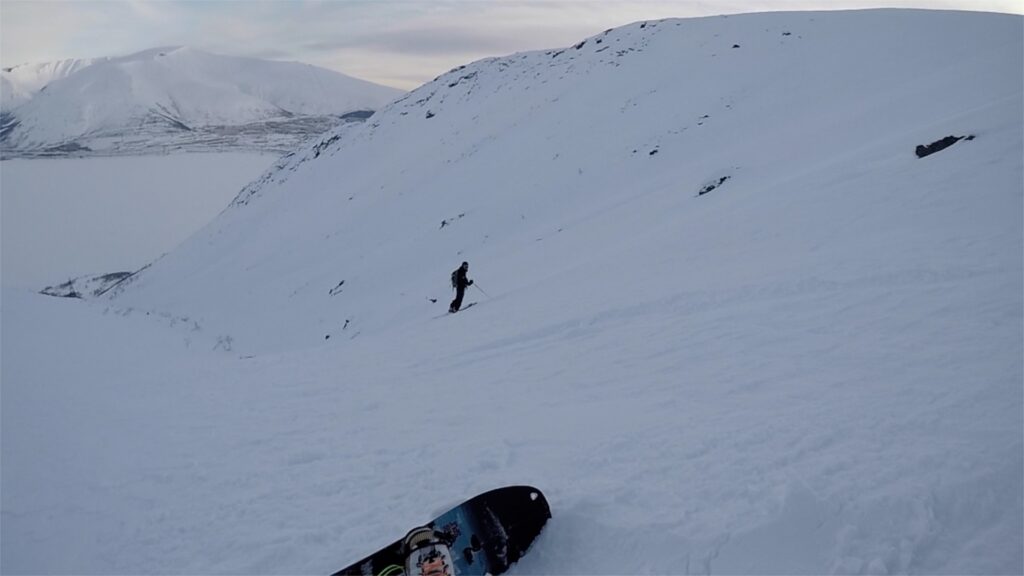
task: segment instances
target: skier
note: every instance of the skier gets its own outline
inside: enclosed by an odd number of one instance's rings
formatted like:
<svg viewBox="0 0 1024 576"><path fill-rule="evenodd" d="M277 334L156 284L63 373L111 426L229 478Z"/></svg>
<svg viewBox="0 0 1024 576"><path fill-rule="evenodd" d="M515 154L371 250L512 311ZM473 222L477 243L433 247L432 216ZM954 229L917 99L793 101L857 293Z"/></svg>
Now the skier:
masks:
<svg viewBox="0 0 1024 576"><path fill-rule="evenodd" d="M452 313L458 312L461 307L466 287L473 284L473 280L467 278L467 274L469 267L468 262L463 262L459 268L452 272L451 279L453 288L456 290L456 296L450 305L449 312Z"/></svg>

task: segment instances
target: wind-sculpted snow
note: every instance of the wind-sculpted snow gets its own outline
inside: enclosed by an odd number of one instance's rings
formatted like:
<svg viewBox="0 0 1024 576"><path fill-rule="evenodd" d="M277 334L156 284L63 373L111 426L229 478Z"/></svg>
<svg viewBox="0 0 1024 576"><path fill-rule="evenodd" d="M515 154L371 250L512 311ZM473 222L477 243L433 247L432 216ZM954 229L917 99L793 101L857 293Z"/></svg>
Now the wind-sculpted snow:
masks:
<svg viewBox="0 0 1024 576"><path fill-rule="evenodd" d="M1024 388L1024 333L1022 19L1009 15L886 10L857 12L780 13L631 24L559 49L488 59L451 71L387 106L363 124L340 127L296 149L242 192L215 221L108 296L87 302L4 294L3 572L329 573L393 540L446 504L502 484L534 484L548 495L554 518L512 574L818 574L833 573L1020 574L1024 568ZM470 263L469 309L449 316L449 273L464 260ZM914 149L950 135L974 135L920 159Z"/></svg>

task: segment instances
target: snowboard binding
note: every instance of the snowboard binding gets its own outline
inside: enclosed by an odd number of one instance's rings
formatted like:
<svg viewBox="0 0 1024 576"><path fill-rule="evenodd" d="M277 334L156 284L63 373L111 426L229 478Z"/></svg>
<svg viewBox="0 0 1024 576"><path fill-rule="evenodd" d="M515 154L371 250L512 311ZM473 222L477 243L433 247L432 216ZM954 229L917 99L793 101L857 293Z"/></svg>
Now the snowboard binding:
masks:
<svg viewBox="0 0 1024 576"><path fill-rule="evenodd" d="M454 576L454 564L449 545L442 537L443 536L427 526L414 529L408 533L403 542L403 548L405 552L405 576Z"/></svg>

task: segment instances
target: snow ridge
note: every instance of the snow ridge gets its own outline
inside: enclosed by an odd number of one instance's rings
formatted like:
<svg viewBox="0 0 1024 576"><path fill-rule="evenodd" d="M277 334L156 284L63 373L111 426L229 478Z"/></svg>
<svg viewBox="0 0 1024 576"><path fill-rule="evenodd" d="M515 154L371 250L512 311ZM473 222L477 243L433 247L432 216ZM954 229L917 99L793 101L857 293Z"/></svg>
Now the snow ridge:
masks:
<svg viewBox="0 0 1024 576"><path fill-rule="evenodd" d="M95 63L99 59L67 59L39 64L24 64L3 69L0 73L0 110L8 111L30 100L34 94L51 82L63 78Z"/></svg>

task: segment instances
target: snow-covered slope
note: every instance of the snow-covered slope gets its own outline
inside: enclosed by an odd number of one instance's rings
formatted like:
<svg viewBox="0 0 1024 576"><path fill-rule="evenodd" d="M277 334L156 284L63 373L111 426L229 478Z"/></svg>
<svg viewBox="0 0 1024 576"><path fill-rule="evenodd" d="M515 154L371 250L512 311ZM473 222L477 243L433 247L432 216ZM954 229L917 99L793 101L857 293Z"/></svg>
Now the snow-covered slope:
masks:
<svg viewBox="0 0 1024 576"><path fill-rule="evenodd" d="M65 77L94 63L96 59L67 59L40 64L24 64L0 70L0 148L5 148L4 142L8 134L18 126L19 121L13 110L28 101L49 83Z"/></svg>
<svg viewBox="0 0 1024 576"><path fill-rule="evenodd" d="M67 59L38 64L24 64L0 70L0 110L8 111L30 100L38 91L51 82L65 77L96 62L96 59Z"/></svg>
<svg viewBox="0 0 1024 576"><path fill-rule="evenodd" d="M547 492L555 516L514 574L761 573L1020 573L1024 568L1024 437L1022 374L1022 20L1016 16L920 10L771 14L635 23L556 50L484 60L453 71L383 109L365 125L345 127L281 160L205 229L87 310L57 298L52 311L28 296L4 298L4 572L328 573L386 543L447 504L499 484L532 483ZM475 307L449 317L448 273L468 259ZM914 150L948 136L975 136L922 159Z"/></svg>
<svg viewBox="0 0 1024 576"><path fill-rule="evenodd" d="M873 194L898 204L964 154L1012 158L1020 120L1019 19L1010 16L919 12L857 12L804 15L790 14L639 23L591 38L566 49L481 61L442 76L380 112L367 127L346 127L284 160L277 169L243 191L232 208L175 253L154 264L123 297L123 302L202 314L256 351L308 345L348 319L352 330L368 333L416 320L428 297L446 297L446 270L465 258L486 269L489 282L507 292L543 287L542 306L586 306L588 288L598 282L635 297L676 294L678 290L719 289L811 275L839 280L861 274L845 256L873 247L875 275L908 263L889 251L937 250L929 240L913 247L890 236L909 232L902 219L916 212L914 207L879 209ZM731 258L716 265L716 278L693 272L720 255L696 245L707 242L755 250L756 258ZM927 159L915 158L914 148L952 134L979 137ZM1016 183L1014 174L971 168L972 178L1001 178L1002 190ZM637 255L662 253L666 263L637 271ZM837 226L855 210L866 212L858 226ZM707 220L709 211L731 223L723 230ZM699 196L701 189L726 179L713 193ZM801 218L812 218L823 227L807 230ZM949 38L971 37L970 51ZM344 279L344 295L328 293ZM748 247L749 233L764 239ZM924 253L906 254L920 265ZM781 221L778 206L791 207Z"/></svg>
<svg viewBox="0 0 1024 576"><path fill-rule="evenodd" d="M243 147L280 149L295 146L304 137L329 129L343 114L377 109L400 95L401 91L359 80L328 70L302 64L223 56L185 47L151 49L124 57L102 59L55 77L26 102L7 113L14 123L3 132L3 146L8 154L58 150L69 151L120 152L149 151L174 147L207 148Z"/></svg>

